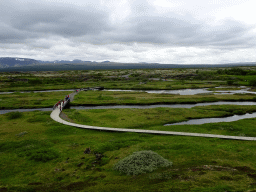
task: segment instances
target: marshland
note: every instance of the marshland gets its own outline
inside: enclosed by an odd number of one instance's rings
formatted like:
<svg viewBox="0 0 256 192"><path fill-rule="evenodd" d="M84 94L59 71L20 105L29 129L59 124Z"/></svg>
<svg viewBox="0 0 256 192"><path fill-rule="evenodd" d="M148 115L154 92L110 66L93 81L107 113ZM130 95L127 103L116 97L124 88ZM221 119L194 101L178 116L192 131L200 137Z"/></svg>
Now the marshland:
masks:
<svg viewBox="0 0 256 192"><path fill-rule="evenodd" d="M222 118L237 115L251 114L256 112L256 105L251 104L256 101L256 67L241 67L237 68L185 69L169 69L103 70L44 72L24 72L0 73L0 110L17 109L15 112L0 114L0 190L7 191L175 191L251 191L256 190L256 167L255 158L256 154L255 141L246 141L211 138L179 136L170 136L147 134L108 132L75 128L56 122L50 118L51 111L41 111L42 108L52 108L55 103L77 89L102 86L104 90L100 91L96 90L80 91L75 97L68 108L62 111L61 117L67 121L88 125L105 127L172 131L255 137L256 119L251 118L230 122L209 123L198 125L180 125L164 126L164 125L196 119L213 118ZM156 167L150 171L137 174L127 174L114 169L117 163L136 152L153 151L172 163L165 167ZM172 93L167 91L192 90L207 90L203 93L187 94ZM121 108L83 109L83 107L96 107L99 106L132 106L128 108ZM203 104L210 104L195 106L189 108L179 107L172 108L164 105ZM21 112L19 109L39 109L31 112ZM215 102L232 102L229 104L211 104ZM247 105L231 104L251 102ZM144 108L149 105L157 107ZM137 109L134 105L143 107Z"/></svg>

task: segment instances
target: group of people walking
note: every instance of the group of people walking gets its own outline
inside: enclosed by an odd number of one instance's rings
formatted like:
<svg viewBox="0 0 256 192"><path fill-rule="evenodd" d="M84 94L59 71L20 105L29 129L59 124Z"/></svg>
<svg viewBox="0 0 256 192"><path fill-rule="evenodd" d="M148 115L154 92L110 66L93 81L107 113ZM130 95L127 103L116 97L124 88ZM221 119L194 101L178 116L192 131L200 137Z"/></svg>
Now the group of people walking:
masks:
<svg viewBox="0 0 256 192"><path fill-rule="evenodd" d="M57 108L61 109L59 110L62 111L64 104L64 103L69 101L70 99L69 95L66 95L64 99L65 100L61 100L56 103L53 107L53 110Z"/></svg>
<svg viewBox="0 0 256 192"><path fill-rule="evenodd" d="M68 95L66 95L64 99L65 100L61 100L56 103L53 107L53 111L54 110L57 108L61 109L60 110L61 112L64 106L65 102L69 102L70 100L70 96ZM80 89L76 89L75 92L75 94L79 92L80 91L82 90Z"/></svg>

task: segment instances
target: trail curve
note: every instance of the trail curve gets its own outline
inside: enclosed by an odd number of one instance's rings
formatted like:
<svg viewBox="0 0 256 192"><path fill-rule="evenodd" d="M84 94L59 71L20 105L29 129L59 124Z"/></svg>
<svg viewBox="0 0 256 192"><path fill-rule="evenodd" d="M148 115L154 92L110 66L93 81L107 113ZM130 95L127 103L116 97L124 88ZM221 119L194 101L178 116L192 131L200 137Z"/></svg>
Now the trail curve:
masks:
<svg viewBox="0 0 256 192"><path fill-rule="evenodd" d="M233 136L224 135L208 134L196 133L182 132L162 131L153 130L135 129L119 128L101 127L85 125L78 124L69 122L64 120L60 118L60 114L61 112L60 107L59 107L58 107L54 109L51 114L50 117L57 122L67 125L79 128L86 129L96 130L103 131L125 132L142 133L153 134L168 135L187 136L203 137L210 138L233 139L231 140L240 140L255 141L256 139L256 137ZM72 101L76 93L71 93L73 94L70 94L71 101ZM64 108L68 103L68 101L64 101L64 103L61 107Z"/></svg>

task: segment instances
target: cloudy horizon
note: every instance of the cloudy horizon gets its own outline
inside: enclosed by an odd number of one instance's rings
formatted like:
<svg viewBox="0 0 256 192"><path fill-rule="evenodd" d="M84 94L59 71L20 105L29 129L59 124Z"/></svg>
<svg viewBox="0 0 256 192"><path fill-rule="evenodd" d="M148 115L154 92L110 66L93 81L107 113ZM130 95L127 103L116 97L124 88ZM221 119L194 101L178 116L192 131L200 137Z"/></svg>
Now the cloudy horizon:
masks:
<svg viewBox="0 0 256 192"><path fill-rule="evenodd" d="M255 50L256 44L256 27L254 19L256 15L254 8L255 3L251 0L196 0L192 1L186 0L64 0L42 0L38 1L26 0L21 1L13 0L1 0L0 5L0 57L22 57L46 61L61 60L72 60L76 59L102 62L106 60L115 62L130 63L146 62L151 63L174 64L216 64L246 62L256 62Z"/></svg>

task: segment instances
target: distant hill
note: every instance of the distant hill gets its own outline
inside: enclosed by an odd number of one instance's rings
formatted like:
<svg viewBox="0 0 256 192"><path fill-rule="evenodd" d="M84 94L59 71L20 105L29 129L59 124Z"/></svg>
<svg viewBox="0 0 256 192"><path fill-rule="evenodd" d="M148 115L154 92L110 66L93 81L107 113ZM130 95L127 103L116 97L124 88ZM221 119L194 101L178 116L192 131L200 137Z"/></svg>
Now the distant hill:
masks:
<svg viewBox="0 0 256 192"><path fill-rule="evenodd" d="M39 59L39 63L48 64L52 63L57 64L71 64L86 63L91 63L91 61L84 61L76 59L74 60L61 60L47 61L40 61Z"/></svg>
<svg viewBox="0 0 256 192"><path fill-rule="evenodd" d="M256 66L256 62L235 63L223 64L192 64L188 65L180 64L170 64L148 63L117 63L109 61L98 62L90 61L84 61L76 59L71 61L63 60L47 61L43 61L25 58L20 58L2 57L0 60L0 72L19 71L49 71L72 70L96 70L119 69L154 69L159 68L163 69L174 68L205 68L228 67L251 66Z"/></svg>
<svg viewBox="0 0 256 192"><path fill-rule="evenodd" d="M5 57L1 57L0 60L0 68L13 67L25 66L30 65L39 64L39 61L33 59L25 58L21 58Z"/></svg>

